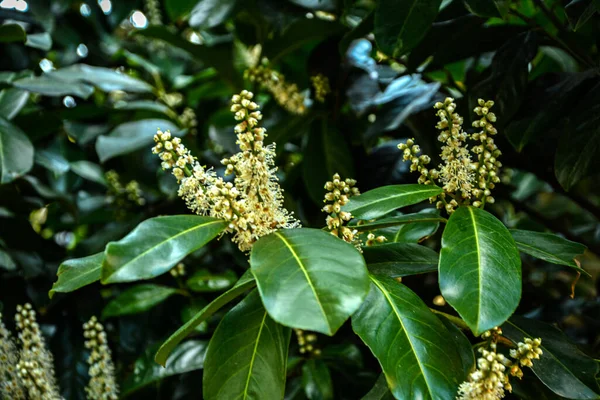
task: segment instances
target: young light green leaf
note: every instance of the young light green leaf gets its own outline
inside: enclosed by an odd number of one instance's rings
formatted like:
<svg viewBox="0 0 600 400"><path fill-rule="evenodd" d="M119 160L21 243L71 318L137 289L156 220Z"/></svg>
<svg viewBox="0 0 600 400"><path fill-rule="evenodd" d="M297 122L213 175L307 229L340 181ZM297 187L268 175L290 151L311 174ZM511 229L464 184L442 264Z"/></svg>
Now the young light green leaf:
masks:
<svg viewBox="0 0 600 400"><path fill-rule="evenodd" d="M49 297L52 298L55 292L65 293L74 291L82 287L97 281L101 279L101 274L102 262L104 258L104 252L85 257L67 260L60 264L57 274L58 279L53 285L49 293Z"/></svg>
<svg viewBox="0 0 600 400"><path fill-rule="evenodd" d="M165 286L152 284L140 284L132 287L121 293L114 299L109 302L102 312L102 318L106 318L139 313L146 311L166 300L170 296L177 293L177 289Z"/></svg>
<svg viewBox="0 0 600 400"><path fill-rule="evenodd" d="M448 303L454 307L476 336L503 323L516 309L521 297L521 262L518 250L513 239L508 230L499 220L487 212L478 208L468 206L458 208L451 216L443 233L439 267L439 280L441 292Z"/></svg>
<svg viewBox="0 0 600 400"><path fill-rule="evenodd" d="M225 315L215 331L209 343L206 355L203 378L203 395L206 400L235 399L255 400L270 399L283 399L285 385L287 356L291 330L280 325L271 319L262 304L257 290L253 290L248 296Z"/></svg>
<svg viewBox="0 0 600 400"><path fill-rule="evenodd" d="M102 270L102 283L111 283L150 279L166 272L188 255L203 246L218 235L227 226L227 222L213 218L194 215L177 215L151 218L141 223L124 238L117 242L112 242L107 245Z"/></svg>
<svg viewBox="0 0 600 400"><path fill-rule="evenodd" d="M369 285L368 276L363 257L353 246L321 230L302 228L277 231L258 240L253 246L250 260L251 270L255 277L265 307L274 320L284 325L333 335L352 313L356 311L366 296Z"/></svg>
<svg viewBox="0 0 600 400"><path fill-rule="evenodd" d="M308 359L302 367L302 382L306 396L310 400L331 400L334 398L333 385L329 369L324 361L319 359Z"/></svg>
<svg viewBox="0 0 600 400"><path fill-rule="evenodd" d="M149 148L153 142L153 138L158 128L164 131L170 130L174 136L181 136L186 132L181 130L172 122L167 120L157 119L145 119L140 121L127 122L119 125L107 135L102 135L98 137L95 147L99 158L102 163L117 156L125 154L144 148Z"/></svg>
<svg viewBox="0 0 600 400"><path fill-rule="evenodd" d="M209 292L222 291L231 287L232 287L237 280L236 274L231 270L227 270L226 272L219 274L214 274L206 269L202 269L195 272L186 282L186 286L191 290L197 292Z"/></svg>
<svg viewBox="0 0 600 400"><path fill-rule="evenodd" d="M204 365L207 345L206 341L194 340L189 340L177 346L171 354L168 360L168 365L165 367L157 365L153 359L153 349L147 349L143 356L136 360L133 371L121 386L121 395L126 396L136 391L170 376L177 375L196 370L202 369Z"/></svg>
<svg viewBox="0 0 600 400"><path fill-rule="evenodd" d="M442 322L432 313L418 296L405 286L391 278L371 276L371 289L367 298L360 309L352 316L352 327L371 350L380 363L390 388L395 397L399 399L454 399L460 382L464 379L461 359L452 340L449 340L450 334Z"/></svg>
<svg viewBox="0 0 600 400"><path fill-rule="evenodd" d="M385 186L374 189L353 198L341 209L352 214L354 218L367 220L381 217L386 214L399 208L418 203L441 193L442 189L433 185L406 184L402 185L395 185Z"/></svg>
<svg viewBox="0 0 600 400"><path fill-rule="evenodd" d="M8 183L25 174L33 167L34 153L34 149L32 144L28 137L23 133L21 129L7 120L0 117L0 184Z"/></svg>
<svg viewBox="0 0 600 400"><path fill-rule="evenodd" d="M582 269L575 260L578 255L582 255L586 251L586 246L582 244L568 240L554 234L523 230L512 229L510 232L519 250L534 257L556 264L569 266L590 276L589 273Z"/></svg>
<svg viewBox="0 0 600 400"><path fill-rule="evenodd" d="M433 250L427 247L411 243L387 243L381 245L369 246L363 247L363 255L367 264L367 267L371 273L381 275L392 277L400 277L437 271L439 255Z"/></svg>
<svg viewBox="0 0 600 400"><path fill-rule="evenodd" d="M391 56L398 57L406 53L416 46L423 38L434 21L438 13L442 0L405 0L401 1L389 0L382 0L377 3L375 11L374 28L375 39L380 49L385 53Z"/></svg>
<svg viewBox="0 0 600 400"><path fill-rule="evenodd" d="M161 346L157 352L154 359L159 365L166 366L169 355L178 344L186 337L195 330L195 328L221 308L248 290L254 287L256 283L250 271L247 271L240 279L235 286L218 297L200 311L191 319L170 336Z"/></svg>
<svg viewBox="0 0 600 400"><path fill-rule="evenodd" d="M541 381L556 394L571 399L600 399L600 391L595 378L600 369L599 364L592 358L586 355L572 343L568 339L563 333L554 327L538 321L518 316L514 316L502 326L503 335L515 343L523 342L525 338L542 338L541 348L543 352L539 359L533 361L532 370Z"/></svg>

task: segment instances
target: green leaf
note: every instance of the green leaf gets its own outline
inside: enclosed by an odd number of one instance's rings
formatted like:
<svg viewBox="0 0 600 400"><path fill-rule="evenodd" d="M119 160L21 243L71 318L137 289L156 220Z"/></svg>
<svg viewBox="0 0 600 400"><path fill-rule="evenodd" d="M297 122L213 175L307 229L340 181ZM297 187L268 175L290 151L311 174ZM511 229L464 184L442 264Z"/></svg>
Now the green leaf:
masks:
<svg viewBox="0 0 600 400"><path fill-rule="evenodd" d="M333 387L333 383L327 366L323 360L315 359L308 359L302 367L302 381L306 397L310 400L331 400L334 398Z"/></svg>
<svg viewBox="0 0 600 400"><path fill-rule="evenodd" d="M219 274L213 274L207 269L202 269L195 272L186 282L186 286L191 290L197 292L209 292L222 291L233 286L237 280L237 277L232 270L227 270L226 272Z"/></svg>
<svg viewBox="0 0 600 400"><path fill-rule="evenodd" d="M254 287L256 283L249 270L240 279L235 286L215 299L169 337L161 346L157 352L154 359L159 365L166 366L169 355L178 344L186 337L196 329L196 327L206 320L222 307L248 290Z"/></svg>
<svg viewBox="0 0 600 400"><path fill-rule="evenodd" d="M203 246L219 234L227 226L227 222L213 218L193 215L177 215L151 218L141 223L124 238L117 242L112 242L107 245L102 270L102 283L111 283L150 279L168 271L185 257Z"/></svg>
<svg viewBox="0 0 600 400"><path fill-rule="evenodd" d="M324 183L332 178L335 173L339 173L344 179L354 176L353 162L350 149L345 139L340 132L325 120L321 119L313 122L303 153L302 171L305 185L312 200L317 204L322 204L325 193Z"/></svg>
<svg viewBox="0 0 600 400"><path fill-rule="evenodd" d="M516 309L521 297L521 262L518 250L513 239L508 230L499 220L487 212L478 208L467 206L460 207L451 215L442 237L442 248L440 253L439 278L441 292L448 303L454 307L476 336L503 323Z"/></svg>
<svg viewBox="0 0 600 400"><path fill-rule="evenodd" d="M380 187L351 198L349 202L341 210L350 212L354 218L367 220L380 217L399 208L418 203L429 198L440 194L443 190L437 186L431 185L408 184L402 185L393 185Z"/></svg>
<svg viewBox="0 0 600 400"><path fill-rule="evenodd" d="M94 93L94 87L82 82L68 82L52 77L48 74L44 74L38 77L25 78L14 81L13 86L22 89L47 96L58 97L69 95L73 95L85 99L89 98Z"/></svg>
<svg viewBox="0 0 600 400"><path fill-rule="evenodd" d="M189 19L189 26L200 29L205 29L212 28L224 22L232 13L237 3L237 0L200 0L192 10Z"/></svg>
<svg viewBox="0 0 600 400"><path fill-rule="evenodd" d="M140 284L131 287L118 295L117 297L109 302L102 312L102 318L114 317L119 316L140 313L148 310L159 304L172 295L178 293L177 289L165 286L152 284Z"/></svg>
<svg viewBox="0 0 600 400"><path fill-rule="evenodd" d="M568 240L554 234L522 230L511 229L510 232L519 250L534 257L556 264L569 266L590 276L587 272L583 270L575 260L578 255L582 255L585 251L587 247L582 244Z"/></svg>
<svg viewBox="0 0 600 400"><path fill-rule="evenodd" d="M274 320L286 326L319 332L332 336L339 328L360 306L368 292L368 275L363 257L352 245L341 240L322 230L300 228L298 229L280 230L259 239L253 246L250 259L251 270L255 277L265 307Z"/></svg>
<svg viewBox="0 0 600 400"><path fill-rule="evenodd" d="M0 268L10 271L14 270L18 267L14 261L9 254L5 251L1 249L0 250Z"/></svg>
<svg viewBox="0 0 600 400"><path fill-rule="evenodd" d="M367 267L371 273L393 277L399 277L438 271L439 255L433 250L427 247L411 243L387 243L381 245L369 246L363 247L363 255L367 264Z"/></svg>
<svg viewBox="0 0 600 400"><path fill-rule="evenodd" d="M69 163L60 152L56 150L47 149L43 149L35 152L34 159L35 164L40 165L52 172L56 176L61 175L69 171L70 167Z"/></svg>
<svg viewBox="0 0 600 400"><path fill-rule="evenodd" d="M375 384L367 394L360 399L362 400L393 400L394 398L388 386L385 374L380 374Z"/></svg>
<svg viewBox="0 0 600 400"><path fill-rule="evenodd" d="M166 12L170 19L174 22L182 19L187 16L198 2L198 0L165 0L164 5Z"/></svg>
<svg viewBox="0 0 600 400"><path fill-rule="evenodd" d="M262 304L257 290L253 290L248 296L225 315L212 336L207 350L203 378L203 395L206 400L229 399L283 399L286 376L287 356L291 330L280 325L271 319Z"/></svg>
<svg viewBox="0 0 600 400"><path fill-rule="evenodd" d="M104 176L104 172L99 165L85 160L70 163L70 169L76 174L83 178L100 184L106 186L107 184Z"/></svg>
<svg viewBox="0 0 600 400"><path fill-rule="evenodd" d="M375 11L374 24L374 32L376 41L380 49L385 53L394 57L398 57L406 53L416 46L423 38L434 21L438 13L442 0L405 0L401 1L391 0L382 0L377 3Z"/></svg>
<svg viewBox="0 0 600 400"><path fill-rule="evenodd" d="M53 285L49 293L49 297L52 298L55 292L65 293L74 291L84 286L100 280L102 263L104 256L102 252L86 257L67 260L60 264L57 274L58 279Z"/></svg>
<svg viewBox="0 0 600 400"><path fill-rule="evenodd" d="M34 149L30 140L20 128L8 121L0 117L0 184L8 183L25 174L30 171L33 166L34 156Z"/></svg>
<svg viewBox="0 0 600 400"><path fill-rule="evenodd" d="M415 213L380 219L375 221L363 223L357 225L351 224L352 229L354 229L360 232L369 231L391 227L402 226L402 225L426 222L447 222L446 219L432 212L422 212L418 213Z"/></svg>
<svg viewBox="0 0 600 400"><path fill-rule="evenodd" d="M82 81L93 85L103 91L108 92L118 90L135 93L151 93L153 89L152 86L141 80L115 70L83 64L76 64L71 66L48 72L48 76L70 83L78 82Z"/></svg>
<svg viewBox="0 0 600 400"><path fill-rule="evenodd" d="M600 84L596 84L579 102L574 112L570 115L566 125L566 131L560 135L559 142L555 158L555 174L562 187L567 191L584 177L597 173L600 161L597 155L600 151Z"/></svg>
<svg viewBox="0 0 600 400"><path fill-rule="evenodd" d="M565 14L573 31L577 31L595 14L600 10L600 4L595 0L573 0L565 6L564 11Z"/></svg>
<svg viewBox="0 0 600 400"><path fill-rule="evenodd" d="M6 24L0 25L0 43L21 42L25 42L27 37L27 36L24 30L21 26L17 24L13 24L9 23L10 24Z"/></svg>
<svg viewBox="0 0 600 400"><path fill-rule="evenodd" d="M51 35L47 32L42 32L44 33L28 34L25 44L26 46L43 50L48 51L52 48L52 39Z"/></svg>
<svg viewBox="0 0 600 400"><path fill-rule="evenodd" d="M484 17L503 17L507 14L509 6L509 0L465 0L464 2L467 9L472 13L479 16Z"/></svg>
<svg viewBox="0 0 600 400"><path fill-rule="evenodd" d="M177 125L170 121L161 119L145 119L136 121L123 123L115 128L106 136L102 135L98 137L95 147L99 158L102 163L112 158L138 150L147 147L149 152L153 142L153 138L158 128L164 131L170 130L174 136L182 136L186 131L180 131Z"/></svg>
<svg viewBox="0 0 600 400"><path fill-rule="evenodd" d="M533 360L533 372L545 385L555 393L569 399L600 399L596 376L600 370L599 365L593 358L587 356L560 331L554 327L541 322L526 318L515 316L502 326L503 335L515 343L522 342L525 337L542 339L541 348L543 353L538 360Z"/></svg>
<svg viewBox="0 0 600 400"><path fill-rule="evenodd" d="M360 309L352 316L352 327L377 358L386 376L389 387L396 398L401 399L419 398L424 399L454 399L459 385L463 378L461 359L452 340L449 340L450 334L442 322L432 313L418 296L405 286L391 278L371 276L371 289L367 298Z"/></svg>
<svg viewBox="0 0 600 400"><path fill-rule="evenodd" d="M438 314L440 320L448 330L449 336L454 342L455 347L459 353L461 361L463 374L463 381L467 379L468 375L475 369L475 353L469 340L462 331L458 328L447 318Z"/></svg>
<svg viewBox="0 0 600 400"><path fill-rule="evenodd" d="M142 110L155 112L163 114L168 116L172 115L173 111L167 106L156 101L146 100L139 100L135 101L122 101L115 104L115 109L122 110Z"/></svg>
<svg viewBox="0 0 600 400"><path fill-rule="evenodd" d="M168 377L202 369L204 366L207 342L198 340L189 340L177 346L168 359L168 365L165 367L156 364L153 358L153 349L147 349L143 356L137 359L134 365L134 370L121 386L121 392L122 396L126 396L140 389L164 379Z"/></svg>
<svg viewBox="0 0 600 400"><path fill-rule="evenodd" d="M22 90L14 88L8 88L0 91L0 117L4 118L9 120L16 116L26 104L29 98L29 92Z"/></svg>

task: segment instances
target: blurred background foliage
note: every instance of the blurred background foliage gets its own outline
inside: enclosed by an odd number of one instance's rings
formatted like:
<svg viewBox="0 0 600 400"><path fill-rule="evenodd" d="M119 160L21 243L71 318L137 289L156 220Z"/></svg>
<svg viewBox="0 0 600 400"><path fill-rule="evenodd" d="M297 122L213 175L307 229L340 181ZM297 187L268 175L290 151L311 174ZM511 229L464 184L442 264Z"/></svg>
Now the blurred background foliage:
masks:
<svg viewBox="0 0 600 400"><path fill-rule="evenodd" d="M256 92L271 142L277 142L277 162L288 209L293 210L306 226L323 227L323 184L336 172L357 179L361 192L386 184L416 182L396 145L414 136L427 154L439 154L433 103L447 96L455 97L467 127L477 97L495 99L504 173L490 210L510 228L555 232L589 247L580 264L591 276L576 277L575 271L527 257L523 261L523 298L517 313L555 324L592 357L600 358L600 305L598 290L600 243L600 85L598 45L600 37L600 4L594 0L455 0L421 1L422 11L411 15L404 0L155 0L139 1L1 0L0 9L0 302L6 318L18 304L30 301L38 311L43 331L49 336L63 397L83 400L87 369L81 326L92 314L103 318L116 363L123 398L198 399L204 350L224 310L199 327L193 337L178 347L166 370L154 363L152 355L165 338L221 292L231 287L249 266L246 257L225 237L197 251L171 272L144 284L89 285L73 293L48 296L60 264L67 259L95 254L150 216L189 213L177 194L177 184L160 166L150 147L157 127L183 136L185 144L205 164L221 169L219 160L235 151L234 121L229 111L230 96L244 88ZM309 337L320 352L300 352L302 345L291 345L286 399L356 399L373 387L380 370L376 361L346 324L335 337ZM306 100L306 111L300 115L288 112L271 93L245 78L245 70L264 64L299 88ZM437 223L420 223L384 232L390 241L421 242L439 250ZM440 300L436 274L407 277L404 281L431 306L452 313ZM319 74L328 78L330 89L323 102L317 101L311 78ZM515 387L520 398L539 399L543 391Z"/></svg>

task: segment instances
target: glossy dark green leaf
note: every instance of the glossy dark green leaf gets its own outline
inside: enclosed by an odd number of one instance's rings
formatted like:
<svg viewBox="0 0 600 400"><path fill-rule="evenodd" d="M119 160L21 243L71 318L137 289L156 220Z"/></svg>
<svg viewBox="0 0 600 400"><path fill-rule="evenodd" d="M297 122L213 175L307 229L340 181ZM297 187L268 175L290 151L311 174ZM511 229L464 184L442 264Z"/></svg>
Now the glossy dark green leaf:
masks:
<svg viewBox="0 0 600 400"><path fill-rule="evenodd" d="M174 22L186 17L191 11L198 2L198 0L165 0L164 5L166 12L170 19Z"/></svg>
<svg viewBox="0 0 600 400"><path fill-rule="evenodd" d="M256 279L263 302L270 316L276 321L287 326L319 332L332 336L339 328L360 306L368 292L369 284L368 275L363 257L353 246L321 230L304 228L277 231L259 239L253 246L250 260L251 270Z"/></svg>
<svg viewBox="0 0 600 400"><path fill-rule="evenodd" d="M225 273L215 274L206 269L202 269L195 272L186 282L186 286L191 290L197 292L209 292L222 291L228 289L233 286L238 279L234 272L228 269Z"/></svg>
<svg viewBox="0 0 600 400"><path fill-rule="evenodd" d="M203 394L205 400L236 399L258 400L267 399L282 399L284 395L287 357L291 330L280 325L271 319L262 304L257 290L253 290L248 296L225 315L212 336L207 350L203 378Z"/></svg>
<svg viewBox="0 0 600 400"><path fill-rule="evenodd" d="M334 173L339 173L343 179L354 176L353 162L350 149L343 135L334 127L329 124L324 120L315 120L312 124L303 153L302 171L305 185L312 200L317 204L321 205L325 194L324 183L332 179Z"/></svg>
<svg viewBox="0 0 600 400"><path fill-rule="evenodd" d="M168 271L186 256L203 246L218 235L227 226L227 222L213 218L194 215L177 215L151 218L141 223L124 238L117 242L112 242L107 245L102 270L102 283L111 283L150 279Z"/></svg>
<svg viewBox="0 0 600 400"><path fill-rule="evenodd" d="M81 258L70 259L61 263L57 272L58 279L53 285L49 293L49 297L52 298L55 292L65 293L74 291L82 287L97 281L101 279L101 270L104 257L104 253L98 253L93 255Z"/></svg>
<svg viewBox="0 0 600 400"><path fill-rule="evenodd" d="M595 0L572 0L564 7L564 13L566 16L573 31L577 31L595 14L600 10L600 4Z"/></svg>
<svg viewBox="0 0 600 400"><path fill-rule="evenodd" d="M0 25L0 43L21 42L25 42L27 37L27 36L24 30L20 25L12 23Z"/></svg>
<svg viewBox="0 0 600 400"><path fill-rule="evenodd" d="M423 212L421 213L417 213L402 215L394 217L383 218L378 220L361 223L357 225L350 225L352 228L360 232L369 231L391 227L402 226L402 225L426 222L446 222L446 219L432 212Z"/></svg>
<svg viewBox="0 0 600 400"><path fill-rule="evenodd" d="M440 224L439 222L430 221L428 222L418 222L413 224L403 225L396 229L391 239L395 242L404 243L419 243L423 240L435 234L438 229Z"/></svg>
<svg viewBox="0 0 600 400"><path fill-rule="evenodd" d="M168 377L202 369L204 366L207 342L198 340L189 340L177 346L172 352L168 359L166 367L158 365L153 359L153 349L147 349L143 356L136 360L133 371L121 386L121 394L125 396L149 385L155 383Z"/></svg>
<svg viewBox="0 0 600 400"><path fill-rule="evenodd" d="M30 140L21 129L7 120L0 117L0 184L8 183L25 174L30 171L33 166L34 156L34 149Z"/></svg>
<svg viewBox="0 0 600 400"><path fill-rule="evenodd" d="M388 386L385 374L380 374L375 384L367 394L360 399L362 400L393 400L394 398Z"/></svg>
<svg viewBox="0 0 600 400"><path fill-rule="evenodd" d="M582 244L568 240L554 234L522 230L512 229L510 232L519 250L527 254L554 264L564 265L572 267L589 275L589 274L579 267L575 260L578 255L582 255L585 251L587 247Z"/></svg>
<svg viewBox="0 0 600 400"><path fill-rule="evenodd" d="M529 64L537 54L537 34L531 31L522 34L506 42L495 54L492 63L490 76L472 89L476 97L495 100L497 104L494 109L495 114L498 115L500 125L511 119L517 111L522 103L528 82L529 70Z"/></svg>
<svg viewBox="0 0 600 400"><path fill-rule="evenodd" d="M50 34L46 32L42 32L44 33L28 34L25 44L26 46L43 50L48 52L52 47L52 38Z"/></svg>
<svg viewBox="0 0 600 400"><path fill-rule="evenodd" d="M14 261L9 254L5 251L1 249L0 250L0 268L6 270L11 271L16 269L17 267L16 263Z"/></svg>
<svg viewBox="0 0 600 400"><path fill-rule="evenodd" d="M152 86L141 80L130 76L125 73L121 73L111 69L107 68L92 66L84 64L76 64L50 72L46 75L69 83L74 82L85 82L95 86L101 90L108 92L118 90L129 92L142 93L152 93Z"/></svg>
<svg viewBox="0 0 600 400"><path fill-rule="evenodd" d="M110 128L106 125L92 125L81 123L65 120L63 124L65 130L69 137L71 141L76 142L82 146L87 144L93 140L100 135L107 134Z"/></svg>
<svg viewBox="0 0 600 400"><path fill-rule="evenodd" d="M107 185L103 169L99 165L86 160L83 160L70 163L70 167L71 171L85 179L98 183L105 186Z"/></svg>
<svg viewBox="0 0 600 400"><path fill-rule="evenodd" d="M133 286L121 293L107 304L102 311L102 318L117 317L122 315L137 314L146 311L159 304L178 292L178 290L168 286L156 285L149 283L144 283Z"/></svg>
<svg viewBox="0 0 600 400"><path fill-rule="evenodd" d="M168 116L174 113L169 107L156 101L144 100L140 100L136 101L126 101L120 102L115 104L115 109L124 110L140 110L151 111L164 114Z"/></svg>
<svg viewBox="0 0 600 400"><path fill-rule="evenodd" d="M454 399L459 385L463 378L461 359L453 342L448 339L450 334L442 322L432 313L418 296L405 286L391 278L375 276L371 276L371 289L367 298L360 309L352 316L352 327L371 350L381 365L389 386L395 397L399 399Z"/></svg>
<svg viewBox="0 0 600 400"><path fill-rule="evenodd" d="M579 350L575 344L571 343L563 333L554 327L541 322L526 318L515 316L502 326L503 334L515 343L522 342L525 337L542 339L541 348L543 353L538 360L533 360L533 372L545 385L558 395L571 399L600 399L600 391L596 380L596 376L600 370L599 365L596 361Z"/></svg>
<svg viewBox="0 0 600 400"><path fill-rule="evenodd" d="M55 78L54 78L47 74L42 75L37 77L25 78L14 81L13 85L18 88L47 96L58 97L69 95L73 95L85 99L92 95L94 91L94 87L86 83L80 82L68 82Z"/></svg>
<svg viewBox="0 0 600 400"><path fill-rule="evenodd" d="M467 380L468 376L476 367L475 353L469 340L462 331L453 324L450 320L443 316L438 315L439 319L445 326L449 332L449 336L453 341L461 360L463 375L463 381Z"/></svg>
<svg viewBox="0 0 600 400"><path fill-rule="evenodd" d="M399 208L418 203L441 193L442 189L433 185L406 184L402 185L393 185L380 187L351 198L348 204L343 207L342 210L350 212L354 218L367 220L380 217Z"/></svg>
<svg viewBox="0 0 600 400"><path fill-rule="evenodd" d="M464 0L465 5L470 12L476 15L484 17L503 17L507 14L509 6L509 0Z"/></svg>
<svg viewBox="0 0 600 400"><path fill-rule="evenodd" d="M9 120L16 116L26 104L29 98L29 92L22 90L14 88L8 88L0 91L0 117L4 118Z"/></svg>
<svg viewBox="0 0 600 400"><path fill-rule="evenodd" d="M161 346L157 352L154 359L159 364L165 366L168 360L169 355L178 344L186 337L196 329L196 327L206 320L218 310L248 290L254 287L256 283L249 270L240 279L235 286L218 297L200 311L191 319L170 336Z"/></svg>
<svg viewBox="0 0 600 400"><path fill-rule="evenodd" d="M70 170L70 165L68 161L60 152L54 149L43 149L35 152L34 159L35 164L40 165L52 172L56 176L61 175L65 173Z"/></svg>
<svg viewBox="0 0 600 400"><path fill-rule="evenodd" d="M168 120L158 119L145 119L131 122L126 122L118 126L107 135L99 136L95 144L96 151L101 162L104 162L112 158L144 148L148 148L149 152L153 142L153 138L159 128L163 131L169 130L175 136L182 136L185 131L180 131L177 125Z"/></svg>
<svg viewBox="0 0 600 400"><path fill-rule="evenodd" d="M189 19L190 26L200 29L206 29L214 27L224 22L231 14L237 4L237 0L199 0L192 10Z"/></svg>
<svg viewBox="0 0 600 400"><path fill-rule="evenodd" d="M579 106L569 117L565 132L561 134L555 158L555 174L562 187L568 191L574 185L582 179L597 172L600 165L600 158L596 157L600 149L600 84L596 84L579 102Z"/></svg>
<svg viewBox="0 0 600 400"><path fill-rule="evenodd" d="M516 309L521 297L521 260L515 243L507 228L491 214L478 208L466 206L457 209L450 217L442 237L442 246L439 265L439 280L441 292L448 303L454 307L476 336L503 323Z"/></svg>
<svg viewBox="0 0 600 400"><path fill-rule="evenodd" d="M381 245L369 246L363 248L363 255L367 264L367 267L371 273L376 274L393 277L399 277L438 271L439 255L433 250L427 247L411 243L386 243Z"/></svg>
<svg viewBox="0 0 600 400"><path fill-rule="evenodd" d="M406 0L402 1L388 0L382 0L377 3L377 7L375 11L374 28L375 39L380 49L385 53L391 56L398 57L406 53L416 46L425 35L437 15L442 1L440 0Z"/></svg>
<svg viewBox="0 0 600 400"><path fill-rule="evenodd" d="M333 384L329 370L325 362L319 359L308 359L302 367L302 382L306 396L310 400L332 400L334 397Z"/></svg>

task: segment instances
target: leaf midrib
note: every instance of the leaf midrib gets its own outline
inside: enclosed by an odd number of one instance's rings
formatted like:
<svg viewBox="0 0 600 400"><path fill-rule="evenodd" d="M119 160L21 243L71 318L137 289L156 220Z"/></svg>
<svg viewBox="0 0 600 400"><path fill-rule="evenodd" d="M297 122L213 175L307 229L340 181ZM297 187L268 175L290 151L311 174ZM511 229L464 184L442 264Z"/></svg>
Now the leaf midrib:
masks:
<svg viewBox="0 0 600 400"><path fill-rule="evenodd" d="M212 224L219 223L223 223L223 220L215 220L217 221L212 221L205 223L197 225L193 227L180 232L160 242L141 253L124 264L119 268L115 270L109 277L115 274L119 271L124 268L125 265L132 264L137 260L143 257L158 247L180 236L188 233L192 231Z"/></svg>
<svg viewBox="0 0 600 400"><path fill-rule="evenodd" d="M468 207L473 227L474 236L475 242L475 247L477 256L478 274L478 301L476 306L477 310L476 331L479 331L480 321L480 314L482 299L482 274L481 251L479 241L479 235L477 230L477 226L475 216L472 208Z"/></svg>
<svg viewBox="0 0 600 400"><path fill-rule="evenodd" d="M283 235L282 235L277 231L273 233L278 237L279 237L289 250L300 268L305 276L307 282L313 293L317 303L322 313L329 332L331 333L332 331L330 324L322 304L320 300L315 287L308 273L301 260L291 245Z"/></svg>
<svg viewBox="0 0 600 400"><path fill-rule="evenodd" d="M372 276L369 276L373 282L379 289L382 293L391 307L398 320L405 335L411 347L412 352L416 360L422 375L425 383L430 394L434 393L433 392L430 387L426 375L420 360L416 352L410 336L404 325L403 321L390 297L386 289Z"/></svg>
<svg viewBox="0 0 600 400"><path fill-rule="evenodd" d="M264 327L267 314L265 310L260 326L257 336L251 359L249 366L249 368L245 386L242 399L246 400L248 393L248 389L250 381L252 374L253 366L257 352L259 341L260 343L260 338L262 334L263 327Z"/></svg>

